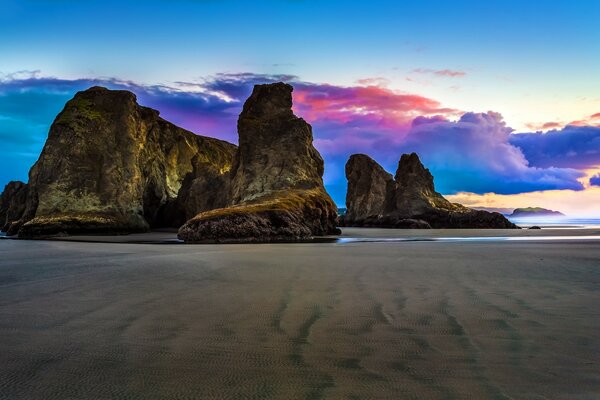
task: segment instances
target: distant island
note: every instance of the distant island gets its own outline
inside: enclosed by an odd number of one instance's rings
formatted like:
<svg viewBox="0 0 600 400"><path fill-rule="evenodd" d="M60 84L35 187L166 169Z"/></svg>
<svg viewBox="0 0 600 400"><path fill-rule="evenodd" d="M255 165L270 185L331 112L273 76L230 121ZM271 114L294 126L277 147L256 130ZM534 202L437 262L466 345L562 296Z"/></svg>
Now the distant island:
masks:
<svg viewBox="0 0 600 400"><path fill-rule="evenodd" d="M558 211L555 211L539 207L526 207L524 208L519 208L515 209L508 217L532 217L553 216L565 216L564 214Z"/></svg>

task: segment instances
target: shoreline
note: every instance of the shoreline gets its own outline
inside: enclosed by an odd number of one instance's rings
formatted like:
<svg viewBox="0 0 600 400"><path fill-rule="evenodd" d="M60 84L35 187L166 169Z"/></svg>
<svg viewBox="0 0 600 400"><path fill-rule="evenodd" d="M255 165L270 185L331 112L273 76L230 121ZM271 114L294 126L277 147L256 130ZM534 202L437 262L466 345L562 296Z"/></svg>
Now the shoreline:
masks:
<svg viewBox="0 0 600 400"><path fill-rule="evenodd" d="M337 236L324 236L302 241L284 241L268 242L263 244L295 244L318 243L346 244L360 242L381 242L388 243L412 241L417 242L512 241L546 241L600 240L600 226L583 227L528 229L406 229L351 227L341 227L342 233ZM121 235L82 235L60 236L35 239L20 239L16 237L0 236L0 240L35 241L51 241L97 243L148 244L185 244L190 245L197 244L201 245L214 244L262 244L256 243L185 243L177 238L177 230L158 230L145 233L136 233Z"/></svg>

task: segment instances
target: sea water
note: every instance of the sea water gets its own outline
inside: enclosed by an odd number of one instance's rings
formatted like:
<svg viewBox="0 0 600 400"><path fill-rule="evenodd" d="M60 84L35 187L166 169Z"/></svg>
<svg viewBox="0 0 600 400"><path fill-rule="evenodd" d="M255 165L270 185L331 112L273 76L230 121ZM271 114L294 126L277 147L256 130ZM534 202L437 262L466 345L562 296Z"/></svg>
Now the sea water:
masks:
<svg viewBox="0 0 600 400"><path fill-rule="evenodd" d="M600 218L580 218L539 216L541 217L518 217L514 218L508 217L510 221L521 227L526 228L533 226L538 226L543 228L570 229L600 228Z"/></svg>

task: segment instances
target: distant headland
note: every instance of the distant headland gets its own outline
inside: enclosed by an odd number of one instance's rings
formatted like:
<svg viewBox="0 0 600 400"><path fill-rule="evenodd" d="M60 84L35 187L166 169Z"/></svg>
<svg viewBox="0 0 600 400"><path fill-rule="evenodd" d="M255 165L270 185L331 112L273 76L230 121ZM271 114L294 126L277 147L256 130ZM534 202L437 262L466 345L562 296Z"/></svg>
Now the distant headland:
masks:
<svg viewBox="0 0 600 400"><path fill-rule="evenodd" d="M516 208L508 217L546 217L551 216L558 217L566 215L558 211L555 211L539 207L528 207L524 208Z"/></svg>

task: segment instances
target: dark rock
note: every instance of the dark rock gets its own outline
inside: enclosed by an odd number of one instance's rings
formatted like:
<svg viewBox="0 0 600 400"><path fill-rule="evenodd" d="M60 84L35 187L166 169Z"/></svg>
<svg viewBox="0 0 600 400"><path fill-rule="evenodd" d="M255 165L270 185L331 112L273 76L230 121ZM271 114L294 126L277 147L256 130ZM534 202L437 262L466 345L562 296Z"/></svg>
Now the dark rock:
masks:
<svg viewBox="0 0 600 400"><path fill-rule="evenodd" d="M402 155L395 176L392 180L374 160L362 155L352 156L346 166L348 185L347 206L351 217L343 219L345 226L360 226L427 229L432 228L518 228L501 214L475 210L450 202L435 190L433 176L421 163L416 153Z"/></svg>
<svg viewBox="0 0 600 400"><path fill-rule="evenodd" d="M257 242L303 240L316 236L340 233L336 226L337 208L324 189L322 178L324 167L323 160L312 144L312 126L292 113L292 86L282 83L256 85L252 94L246 102L238 121L239 144L231 174L231 181L223 186L229 188L229 207L214 210L198 214L180 228L178 237L187 242Z"/></svg>
<svg viewBox="0 0 600 400"><path fill-rule="evenodd" d="M430 224L425 221L417 219L402 219L398 221L397 221L394 227L396 228L411 229L431 229L431 228Z"/></svg>
<svg viewBox="0 0 600 400"><path fill-rule="evenodd" d="M396 184L393 193L391 204L386 205L385 213L394 213L401 217L408 218L429 213L433 210L457 210L459 207L451 203L440 194L435 191L433 177L428 169L424 167L416 153L402 155L394 179Z"/></svg>
<svg viewBox="0 0 600 400"><path fill-rule="evenodd" d="M13 234L15 230L10 228L15 222L21 219L25 210L26 202L28 191L28 185L19 181L10 181L5 187L0 197L0 229L2 232L6 232L10 231L9 234Z"/></svg>
<svg viewBox="0 0 600 400"><path fill-rule="evenodd" d="M375 216L383 212L386 203L386 199L389 195L394 183L392 175L386 172L383 168L367 155L361 154L355 154L350 157L345 167L345 172L348 183L346 198L347 209L344 218L344 223L351 223L354 221L362 221L371 216Z"/></svg>
<svg viewBox="0 0 600 400"><path fill-rule="evenodd" d="M212 207L210 195L204 197L194 194L192 200L182 204L176 200L186 178L189 187L194 186L195 193L212 191L205 184L194 185L194 180L209 181L229 172L232 164L235 146L226 142L195 135L160 118L158 111L137 105L135 94L125 91L94 87L76 94L66 105L52 125L42 153L29 173L29 193L25 211L20 221L19 236L27 238L63 233L125 233L146 231L153 227L172 225L188 216Z"/></svg>
<svg viewBox="0 0 600 400"><path fill-rule="evenodd" d="M178 237L190 243L274 242L283 241L300 241L309 239L313 237L341 233L332 222L336 218L335 206L327 194L320 188L302 190L276 191L267 196L261 197L260 200L201 213L180 228Z"/></svg>
<svg viewBox="0 0 600 400"><path fill-rule="evenodd" d="M251 96L247 99L238 120L239 146L232 171L231 192L231 204L237 204L255 199L275 190L302 189L309 189L323 186L322 177L324 170L324 162L317 150L313 147L312 127L301 118L296 117L292 111L292 86L283 83L256 85Z"/></svg>
<svg viewBox="0 0 600 400"><path fill-rule="evenodd" d="M529 229L538 230L542 228L539 226L532 226L527 229Z"/></svg>

